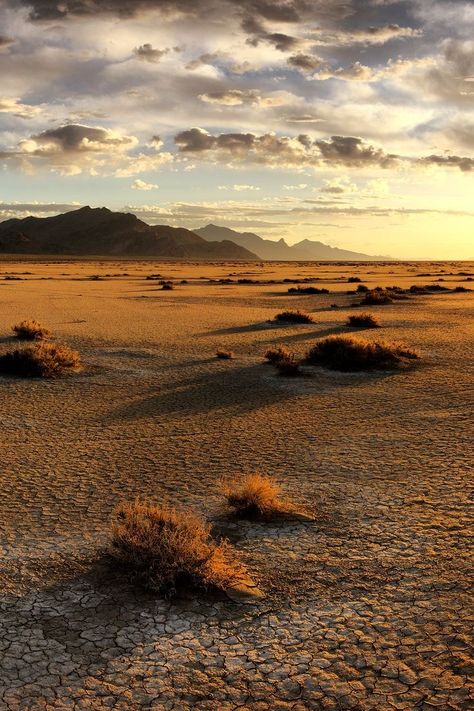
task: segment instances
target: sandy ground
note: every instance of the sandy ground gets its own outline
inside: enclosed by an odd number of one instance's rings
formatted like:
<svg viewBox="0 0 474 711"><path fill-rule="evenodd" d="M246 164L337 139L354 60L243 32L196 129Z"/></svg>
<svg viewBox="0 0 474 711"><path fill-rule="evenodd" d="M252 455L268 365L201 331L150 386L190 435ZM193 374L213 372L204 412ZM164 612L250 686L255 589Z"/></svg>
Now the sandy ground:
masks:
<svg viewBox="0 0 474 711"><path fill-rule="evenodd" d="M317 336L352 332L344 324L354 297L346 294L348 276L360 276L368 286L431 283L441 278L446 286L471 286L458 271L474 273L473 264L319 265L192 264L44 259L0 262L0 352L12 348L11 325L23 318L35 317L83 355L84 371L57 381L37 381L1 377L0 564L0 710L67 709L266 711L317 709L374 710L465 710L474 708L472 646L472 466L473 404L472 321L474 292L421 296L370 310L379 316L384 330L359 332L362 337L401 341L423 351L420 367L395 373L343 374L316 369L310 378L280 379L261 359L266 346L285 343L301 355ZM235 544L267 597L255 604L238 604L220 597L191 597L170 602L136 591L93 558L107 542L111 510L118 501L138 495L193 506L218 523ZM288 495L311 511L315 521L229 524L223 516L218 486L220 478L257 470L276 477ZM283 278L318 277L330 295L289 296ZM316 324L281 326L267 322L286 306L313 311ZM157 273L182 283L168 293L144 276ZM249 285L208 282L229 276L281 282ZM233 349L235 361L217 361L216 348Z"/></svg>

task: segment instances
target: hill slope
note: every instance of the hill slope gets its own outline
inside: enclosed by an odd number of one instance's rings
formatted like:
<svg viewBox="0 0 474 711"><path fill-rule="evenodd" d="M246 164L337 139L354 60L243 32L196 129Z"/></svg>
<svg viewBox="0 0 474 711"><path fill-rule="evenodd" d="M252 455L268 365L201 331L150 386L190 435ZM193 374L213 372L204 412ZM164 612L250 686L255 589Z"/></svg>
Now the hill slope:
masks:
<svg viewBox="0 0 474 711"><path fill-rule="evenodd" d="M321 242L306 239L292 246L288 245L283 238L278 241L265 239L254 233L248 232L241 233L228 228L210 224L202 228L195 229L194 232L209 241L228 239L241 246L256 253L260 258L269 260L298 261L302 260L363 261L372 261L389 260L389 257L375 256L329 246Z"/></svg>
<svg viewBox="0 0 474 711"><path fill-rule="evenodd" d="M227 240L214 242L207 241L190 230L162 225L150 226L138 219L135 215L128 213L112 212L106 208L96 208L85 207L52 217L43 218L29 217L22 219L11 219L0 223L0 252L30 254L140 256L203 259L229 259L256 260L257 256L243 247Z"/></svg>

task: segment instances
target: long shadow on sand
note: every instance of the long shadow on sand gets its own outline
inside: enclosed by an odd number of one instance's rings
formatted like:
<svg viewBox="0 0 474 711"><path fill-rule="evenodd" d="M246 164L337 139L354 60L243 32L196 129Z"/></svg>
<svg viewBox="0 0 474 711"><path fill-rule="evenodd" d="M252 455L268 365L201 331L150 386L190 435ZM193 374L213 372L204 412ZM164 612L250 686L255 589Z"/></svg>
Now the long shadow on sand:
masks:
<svg viewBox="0 0 474 711"><path fill-rule="evenodd" d="M396 371L377 371L369 373L344 374L323 370L318 374L308 374L307 379L302 378L290 379L280 378L268 364L260 363L251 366L223 368L217 364L214 372L207 370L193 377L189 377L178 382L161 386L158 380L156 387L149 388L147 393L111 412L101 420L105 424L123 420L137 420L151 417L160 418L174 416L179 420L194 415L210 415L214 413L224 414L228 417L238 416L304 395L302 384L323 377L325 386L339 390L346 387L360 387L373 380L397 375ZM314 388L308 387L307 395L316 395Z"/></svg>

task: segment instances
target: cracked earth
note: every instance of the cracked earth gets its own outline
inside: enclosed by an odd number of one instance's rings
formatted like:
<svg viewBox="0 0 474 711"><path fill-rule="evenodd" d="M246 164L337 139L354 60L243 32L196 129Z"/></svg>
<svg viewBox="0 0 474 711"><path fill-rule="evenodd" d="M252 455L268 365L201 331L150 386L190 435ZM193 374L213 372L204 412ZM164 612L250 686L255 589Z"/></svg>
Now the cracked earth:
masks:
<svg viewBox="0 0 474 711"><path fill-rule="evenodd" d="M337 276L358 274L368 285L420 283L409 267L266 265L262 273L273 279L318 273L331 295L288 297L285 285L222 286L198 280L202 274L216 279L243 267L224 265L53 263L28 263L29 278L0 286L2 350L11 346L9 328L21 318L35 317L83 355L84 371L54 382L0 378L2 465L0 475L0 709L4 711L121 710L278 711L330 710L363 711L467 711L474 708L472 642L473 617L472 566L472 294L445 294L418 298L374 309L384 328L376 336L408 343L424 353L420 367L396 373L342 374L316 369L309 378L280 379L260 360L265 347L284 343L300 354L318 336L344 331L351 298ZM196 508L233 542L266 597L238 602L223 595L183 594L169 601L134 589L99 553L107 545L111 512L118 501L140 495ZM312 516L262 524L226 518L218 488L221 477L258 470L275 477L289 496ZM276 326L267 321L288 305L313 311L316 324ZM143 276L157 271L190 282L163 294ZM88 282L87 275L126 270L130 277ZM217 347L235 351L234 361L216 361ZM8 272L26 265L1 264Z"/></svg>

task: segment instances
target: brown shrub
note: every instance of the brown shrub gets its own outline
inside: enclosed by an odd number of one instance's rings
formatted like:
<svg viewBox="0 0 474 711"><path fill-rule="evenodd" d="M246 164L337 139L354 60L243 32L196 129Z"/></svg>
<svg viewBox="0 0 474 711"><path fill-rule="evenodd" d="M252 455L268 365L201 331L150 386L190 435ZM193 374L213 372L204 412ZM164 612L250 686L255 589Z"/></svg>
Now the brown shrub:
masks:
<svg viewBox="0 0 474 711"><path fill-rule="evenodd" d="M223 484L223 492L229 506L236 515L245 518L268 518L282 513L291 511L293 507L290 503L280 498L281 487L270 478L258 473L243 476L240 480Z"/></svg>
<svg viewBox="0 0 474 711"><path fill-rule="evenodd" d="M182 511L136 500L118 506L115 511L115 519L112 530L111 555L137 582L146 588L170 594L174 593L178 587L185 586L226 589L242 575L244 568L238 561L229 543L225 541L217 543L210 537L211 525L191 511Z"/></svg>
<svg viewBox="0 0 474 711"><path fill-rule="evenodd" d="M34 345L8 352L0 357L0 372L21 377L33 377L52 378L57 377L65 371L75 369L80 365L80 357L78 353L68 347L53 343L43 342Z"/></svg>
<svg viewBox="0 0 474 711"><path fill-rule="evenodd" d="M362 299L361 305L384 305L392 303L392 296L385 290L381 290L376 289L367 291L365 294L363 301Z"/></svg>
<svg viewBox="0 0 474 711"><path fill-rule="evenodd" d="M173 290L174 288L173 284L169 283L164 283L161 290Z"/></svg>
<svg viewBox="0 0 474 711"><path fill-rule="evenodd" d="M275 320L279 322L302 323L314 323L313 317L309 313L298 310L289 310L280 313L275 316Z"/></svg>
<svg viewBox="0 0 474 711"><path fill-rule="evenodd" d="M307 353L306 360L309 364L325 366L330 369L342 371L356 371L391 368L400 366L408 360L419 359L418 353L405 347L379 342L372 343L347 336L332 336L317 342Z"/></svg>
<svg viewBox="0 0 474 711"><path fill-rule="evenodd" d="M267 349L264 355L265 359L270 363L273 364L285 358L290 357L291 353L286 347L282 346L276 347Z"/></svg>
<svg viewBox="0 0 474 711"><path fill-rule="evenodd" d="M17 337L22 340L41 340L47 338L50 334L49 330L42 326L41 324L34 320L25 320L15 325L11 328Z"/></svg>
<svg viewBox="0 0 474 711"><path fill-rule="evenodd" d="M277 370L279 375L285 377L297 377L301 375L300 366L300 361L296 358L294 354L291 353L286 356L276 361L272 364Z"/></svg>
<svg viewBox="0 0 474 711"><path fill-rule="evenodd" d="M310 286L308 287L302 287L298 286L297 288L293 287L288 289L288 293L293 295L322 294L329 294L329 290L325 288L319 288Z"/></svg>
<svg viewBox="0 0 474 711"><path fill-rule="evenodd" d="M216 357L219 359L232 359L235 357L233 352L231 351L227 351L219 349L218 349L216 353Z"/></svg>
<svg viewBox="0 0 474 711"><path fill-rule="evenodd" d="M352 315L348 317L348 325L357 327L368 328L379 328L380 325L376 318L371 314L366 313L362 314Z"/></svg>

